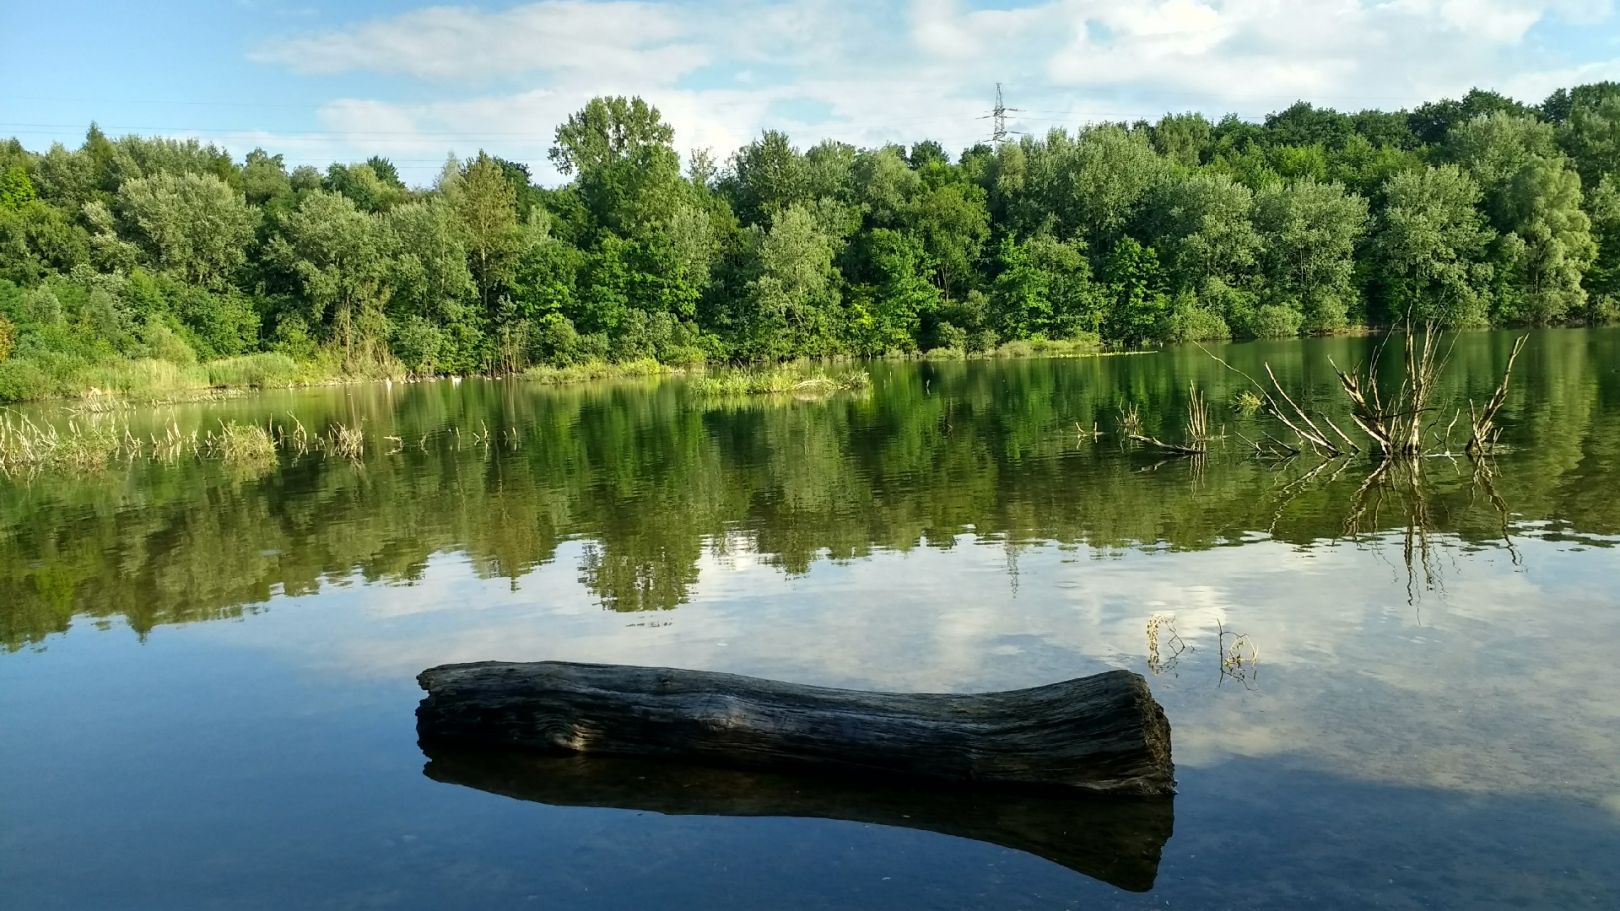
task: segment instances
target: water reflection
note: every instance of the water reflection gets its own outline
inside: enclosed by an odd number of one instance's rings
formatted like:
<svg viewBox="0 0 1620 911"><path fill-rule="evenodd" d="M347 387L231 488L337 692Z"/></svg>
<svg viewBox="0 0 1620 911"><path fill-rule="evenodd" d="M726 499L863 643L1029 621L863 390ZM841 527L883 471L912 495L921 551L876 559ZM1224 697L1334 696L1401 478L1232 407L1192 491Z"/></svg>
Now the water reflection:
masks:
<svg viewBox="0 0 1620 911"><path fill-rule="evenodd" d="M1126 890L1141 892L1153 887L1164 845L1173 831L1173 799L1116 800L958 788L925 788L893 782L727 770L669 763L598 757L546 757L485 751L464 752L424 743L428 761L422 773L434 780L552 806L607 807L673 815L819 818L937 832L1020 850Z"/></svg>
<svg viewBox="0 0 1620 911"><path fill-rule="evenodd" d="M1146 435L1177 434L1190 380L1207 392L1215 428L1249 420L1227 404L1241 388L1197 351L1075 362L877 365L870 396L817 403L707 405L676 383L551 391L493 382L282 393L162 413L188 427L295 412L312 433L363 419L373 435L360 465L311 453L260 475L187 460L88 477L0 483L0 643L0 824L7 897L32 907L504 907L543 900L572 908L1215 907L1617 907L1620 800L1616 579L1620 561L1620 332L1538 333L1520 358L1491 475L1441 458L1382 475L1369 460L1263 466L1234 453L1165 464L1110 437L1080 440L1074 426L1111 429L1125 403L1137 402ZM802 818L675 816L528 803L425 779L410 716L422 667L480 659L588 661L695 667L836 687L934 693L1009 690L1121 667L1145 673L1175 726L1179 795L1151 894L1130 893L1016 850L911 829ZM1329 407L1342 398L1324 357L1354 364L1363 339L1231 346L1222 355L1237 364L1272 363L1286 384ZM1459 339L1444 399L1484 398L1497 381L1513 338L1483 333ZM85 844L120 845L84 865Z"/></svg>
<svg viewBox="0 0 1620 911"><path fill-rule="evenodd" d="M1444 534L1466 547L1511 546L1515 534L1558 534L1605 547L1620 530L1620 499L1590 494L1620 479L1620 377L1595 365L1620 350L1620 333L1571 331L1534 336L1502 419L1506 451L1484 476L1445 477L1446 464L1389 471L1355 460L1282 470L1220 455L1164 465L1110 445L1077 442L1072 428L1114 423L1124 400L1138 406L1149 434L1183 419L1190 375L1220 411L1240 389L1199 351L1076 362L879 365L872 395L821 402L704 404L677 382L556 391L491 383L327 390L182 408L149 419L195 423L293 412L315 432L332 421L367 423L372 450L363 464L306 454L261 477L206 463L144 464L103 475L0 482L0 640L10 650L43 642L80 616L124 618L142 636L158 624L236 616L278 593L302 594L357 573L364 581L418 582L434 553L463 552L483 573L519 587L525 574L555 559L562 542L584 540L578 575L605 609L624 612L669 610L688 600L703 560L743 549L793 575L818 562L951 544L962 532L1009 541L1009 572L1020 543L1048 541L1094 547L1195 550L1270 537L1302 546L1402 529L1415 591L1437 585L1435 538ZM1329 340L1280 348L1234 346L1223 353L1236 364L1270 361L1287 384L1332 407L1328 355L1351 361L1365 340ZM1493 385L1511 338L1488 333L1460 339L1445 393L1459 399ZM1249 419L1227 408L1218 420L1235 425Z"/></svg>

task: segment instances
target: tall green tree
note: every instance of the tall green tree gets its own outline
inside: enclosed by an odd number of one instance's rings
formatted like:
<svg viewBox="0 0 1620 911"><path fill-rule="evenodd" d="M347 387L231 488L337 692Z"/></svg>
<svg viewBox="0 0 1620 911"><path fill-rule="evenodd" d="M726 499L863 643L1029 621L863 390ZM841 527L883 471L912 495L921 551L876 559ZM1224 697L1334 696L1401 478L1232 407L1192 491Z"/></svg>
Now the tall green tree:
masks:
<svg viewBox="0 0 1620 911"><path fill-rule="evenodd" d="M1606 174L1588 198L1597 251L1584 283L1589 295L1588 319L1594 322L1612 321L1620 317L1620 177Z"/></svg>
<svg viewBox="0 0 1620 911"><path fill-rule="evenodd" d="M1253 223L1254 192L1223 174L1192 173L1183 178L1168 180L1160 185L1146 204L1145 232L1162 256L1170 279L1175 286L1196 291L1213 279L1240 285L1252 275L1263 242Z"/></svg>
<svg viewBox="0 0 1620 911"><path fill-rule="evenodd" d="M829 238L820 230L813 215L802 207L792 207L776 215L768 232L754 228L752 261L742 300L740 352L752 359L782 359L835 350L831 344L836 332L834 317L838 297L833 266L833 247Z"/></svg>
<svg viewBox="0 0 1620 911"><path fill-rule="evenodd" d="M662 119L660 111L640 98L598 97L557 128L549 157L560 173L575 176L579 192L598 229L628 236L660 228L667 222L688 183L681 176L679 158L673 147L674 130Z"/></svg>
<svg viewBox="0 0 1620 911"><path fill-rule="evenodd" d="M387 261L390 295L386 309L395 328L411 326L412 357L405 357L406 365L421 373L437 369L466 370L477 368L477 345L482 333L477 286L469 266L469 254L458 215L444 199L434 198L392 208L382 219L390 254Z"/></svg>
<svg viewBox="0 0 1620 911"><path fill-rule="evenodd" d="M1477 182L1453 164L1400 173L1392 179L1386 194L1388 202L1378 222L1373 265L1381 291L1384 319L1393 322L1408 318L1454 326L1479 326L1487 323L1490 288L1494 280L1494 268L1484 257L1496 236L1477 207L1482 197Z"/></svg>
<svg viewBox="0 0 1620 911"><path fill-rule="evenodd" d="M497 161L485 153L481 152L441 180L440 188L457 217L468 253L470 270L477 289L481 311L487 318L495 313L497 303L513 276L512 272L522 247L522 237L516 209L516 193Z"/></svg>
<svg viewBox="0 0 1620 911"><path fill-rule="evenodd" d="M389 239L379 218L358 209L352 199L319 189L306 195L295 209L281 216L266 251L268 260L290 283L300 303L294 314L319 331L323 337L335 344L350 368L361 368L386 356L387 321L384 312L392 290L388 282L391 265L388 258Z"/></svg>
<svg viewBox="0 0 1620 911"><path fill-rule="evenodd" d="M1452 127L1443 151L1469 171L1482 189L1481 206L1500 237L1493 248L1497 283L1495 318L1508 323L1549 323L1584 308L1584 293L1579 279L1597 251L1590 235L1590 220L1582 210L1581 180L1557 146L1553 127L1531 117L1497 113Z"/></svg>
<svg viewBox="0 0 1620 911"><path fill-rule="evenodd" d="M989 235L989 215L984 190L973 184L954 182L931 188L918 198L910 218L911 228L920 238L927 256L935 285L947 300L965 294L971 287L978 269L981 252Z"/></svg>
<svg viewBox="0 0 1620 911"><path fill-rule="evenodd" d="M166 172L125 182L117 193L120 221L130 239L140 247L148 264L206 288L222 289L246 260L248 242L253 236L259 214L248 206L242 194L213 175Z"/></svg>
<svg viewBox="0 0 1620 911"><path fill-rule="evenodd" d="M1304 180L1288 184L1271 184L1255 196L1254 225L1265 242L1259 257L1259 269L1267 294L1298 303L1308 329L1326 332L1344 327L1356 298L1352 281L1356 250L1369 225L1367 200L1346 191L1341 185Z"/></svg>
<svg viewBox="0 0 1620 911"><path fill-rule="evenodd" d="M1048 235L1038 235L1020 243L1011 237L1003 237L996 256L998 272L992 284L990 298L998 332L1002 338L1010 340L1042 336L1051 338L1070 337L1081 331L1102 332L1102 317L1106 310L1105 296L1093 281L1089 262L1082 247L1075 243L1062 242Z"/></svg>
<svg viewBox="0 0 1620 911"><path fill-rule="evenodd" d="M1157 337L1160 325L1168 313L1167 282L1156 251L1137 242L1134 238L1126 237L1114 246L1104 261L1102 277L1110 302L1110 314L1105 329L1107 337L1127 345L1139 345Z"/></svg>
<svg viewBox="0 0 1620 911"><path fill-rule="evenodd" d="M732 158L727 173L721 185L739 219L745 224L768 224L775 215L793 205L806 205L810 200L809 175L805 160L783 132L768 129L760 137L737 151Z"/></svg>

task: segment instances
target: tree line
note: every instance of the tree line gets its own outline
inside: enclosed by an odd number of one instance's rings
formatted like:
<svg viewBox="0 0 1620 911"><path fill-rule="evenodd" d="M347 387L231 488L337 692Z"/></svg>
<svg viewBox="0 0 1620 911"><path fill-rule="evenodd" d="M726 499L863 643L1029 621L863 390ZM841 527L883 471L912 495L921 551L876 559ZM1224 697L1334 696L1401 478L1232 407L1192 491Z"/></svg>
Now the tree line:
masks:
<svg viewBox="0 0 1620 911"><path fill-rule="evenodd" d="M782 132L768 131L723 162L699 149L683 164L659 110L639 98L595 98L556 129L550 160L567 184L537 187L525 165L488 154L449 160L431 188L409 188L388 159L288 169L283 157L256 148L241 161L196 140L107 136L92 124L81 147L29 152L15 138L0 145L0 401L69 393L162 372L256 383L314 376L513 372L526 367L654 359L671 365L934 351L985 352L1014 341L1063 339L1118 346L1205 339L1285 336L1416 319L1459 327L1610 321L1620 315L1620 82L1561 89L1535 107L1484 90L1404 111L1343 113L1302 102L1257 122L1187 113L1148 122L1099 124L950 154L936 141L863 149L829 140L801 150Z"/></svg>

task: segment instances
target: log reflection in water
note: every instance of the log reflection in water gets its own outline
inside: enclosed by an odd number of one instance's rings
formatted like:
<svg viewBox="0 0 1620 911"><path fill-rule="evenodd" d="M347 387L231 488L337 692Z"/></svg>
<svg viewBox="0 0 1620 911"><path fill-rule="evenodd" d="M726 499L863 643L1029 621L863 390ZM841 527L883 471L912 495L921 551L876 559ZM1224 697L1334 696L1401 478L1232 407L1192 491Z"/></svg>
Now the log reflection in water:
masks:
<svg viewBox="0 0 1620 911"><path fill-rule="evenodd" d="M1154 884L1163 847L1173 831L1173 802L1170 798L1136 799L1091 798L959 788L918 788L889 778L872 780L737 771L640 760L594 757L549 757L494 751L462 751L424 745L428 760L423 773L431 779L534 802L560 806L607 807L679 815L824 818L924 830L976 840L1033 854L1085 875L1131 891L1148 891Z"/></svg>

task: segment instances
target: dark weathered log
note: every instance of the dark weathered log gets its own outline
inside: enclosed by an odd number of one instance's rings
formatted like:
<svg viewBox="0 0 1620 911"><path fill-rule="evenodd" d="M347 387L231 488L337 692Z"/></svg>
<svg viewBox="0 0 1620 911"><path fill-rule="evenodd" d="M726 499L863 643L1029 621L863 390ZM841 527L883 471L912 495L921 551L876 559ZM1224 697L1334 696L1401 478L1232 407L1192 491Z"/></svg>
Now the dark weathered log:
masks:
<svg viewBox="0 0 1620 911"><path fill-rule="evenodd" d="M1026 690L969 695L875 693L813 687L712 672L554 662L521 664L486 662L443 666L424 671L417 679L428 694L417 710L419 737L426 743L519 748L543 752L654 757L741 768L795 768L859 774L882 774L992 786L1061 789L1113 794L1166 795L1174 792L1169 725L1140 675L1121 670Z"/></svg>
<svg viewBox="0 0 1620 911"><path fill-rule="evenodd" d="M435 780L554 806L608 807L676 815L821 818L916 829L962 837L1023 851L1124 889L1146 892L1154 883L1163 847L1173 832L1172 798L1100 798L1096 796L898 784L890 780L719 769L642 759L570 756L539 756L503 750L473 750L427 745L424 774Z"/></svg>

